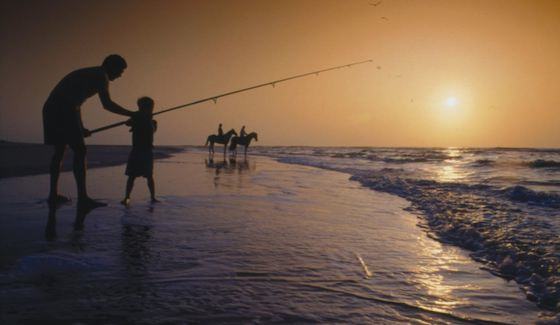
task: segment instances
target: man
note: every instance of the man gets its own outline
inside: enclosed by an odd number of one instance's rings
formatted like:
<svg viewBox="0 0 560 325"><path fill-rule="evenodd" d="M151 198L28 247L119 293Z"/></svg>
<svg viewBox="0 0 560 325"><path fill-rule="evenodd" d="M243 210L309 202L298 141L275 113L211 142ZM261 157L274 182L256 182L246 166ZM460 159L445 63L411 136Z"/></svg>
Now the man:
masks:
<svg viewBox="0 0 560 325"><path fill-rule="evenodd" d="M239 137L241 137L242 138L246 136L247 134L245 130L245 125L243 125L240 131Z"/></svg>
<svg viewBox="0 0 560 325"><path fill-rule="evenodd" d="M43 108L44 143L55 147L50 166L50 189L48 202L55 205L69 201L67 197L58 194L58 182L63 156L68 145L74 152L73 171L76 182L78 194L78 206L86 209L107 205L100 202L95 201L88 197L86 189L86 150L84 138L90 135L90 131L83 127L80 108L84 101L97 93L105 110L118 114L132 117L133 112L122 107L111 100L109 92L109 82L119 78L127 67L126 61L120 56L115 54L107 56L101 66L85 68L74 71L63 78L55 87L50 94Z"/></svg>

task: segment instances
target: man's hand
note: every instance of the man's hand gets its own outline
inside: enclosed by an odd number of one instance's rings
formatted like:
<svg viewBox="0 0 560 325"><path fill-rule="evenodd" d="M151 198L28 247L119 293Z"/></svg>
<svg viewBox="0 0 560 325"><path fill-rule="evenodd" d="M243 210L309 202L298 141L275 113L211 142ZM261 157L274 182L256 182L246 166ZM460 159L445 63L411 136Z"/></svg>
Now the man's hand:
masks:
<svg viewBox="0 0 560 325"><path fill-rule="evenodd" d="M84 137L90 137L92 134L90 130L89 129L85 129L84 127L83 131Z"/></svg>

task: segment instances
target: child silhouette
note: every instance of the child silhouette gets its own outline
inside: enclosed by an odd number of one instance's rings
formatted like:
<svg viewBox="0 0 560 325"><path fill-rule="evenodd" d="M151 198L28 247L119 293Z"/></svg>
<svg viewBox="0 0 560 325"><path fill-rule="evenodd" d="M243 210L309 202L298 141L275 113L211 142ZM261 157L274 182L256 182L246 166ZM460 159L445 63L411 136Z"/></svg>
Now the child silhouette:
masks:
<svg viewBox="0 0 560 325"><path fill-rule="evenodd" d="M154 101L149 97L141 97L137 102L139 110L133 114L131 118L126 124L131 127L130 132L132 132L132 149L130 153L125 173L128 177L126 188L125 198L120 202L124 205L130 204L130 195L134 185L134 181L136 177L146 177L147 183L150 193L152 203L159 202L155 196L155 185L153 175L153 135L157 128L157 122L152 119Z"/></svg>

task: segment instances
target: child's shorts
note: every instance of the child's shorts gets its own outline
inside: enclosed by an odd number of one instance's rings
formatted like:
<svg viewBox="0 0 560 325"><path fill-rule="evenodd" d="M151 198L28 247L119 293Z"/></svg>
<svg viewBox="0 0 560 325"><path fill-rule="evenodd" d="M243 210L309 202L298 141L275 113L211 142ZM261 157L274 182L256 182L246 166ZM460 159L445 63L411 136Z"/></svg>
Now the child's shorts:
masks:
<svg viewBox="0 0 560 325"><path fill-rule="evenodd" d="M125 174L129 176L138 177L152 177L153 173L153 152L152 148L133 148L130 153L127 165Z"/></svg>

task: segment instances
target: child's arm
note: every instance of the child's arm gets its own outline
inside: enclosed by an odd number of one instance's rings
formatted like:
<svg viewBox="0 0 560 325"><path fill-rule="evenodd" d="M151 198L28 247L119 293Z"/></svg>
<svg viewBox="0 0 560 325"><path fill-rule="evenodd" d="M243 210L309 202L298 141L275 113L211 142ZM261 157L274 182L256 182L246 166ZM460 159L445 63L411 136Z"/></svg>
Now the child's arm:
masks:
<svg viewBox="0 0 560 325"><path fill-rule="evenodd" d="M129 132L132 132L134 128L134 122L133 118L131 118L126 121L125 125L130 127Z"/></svg>

